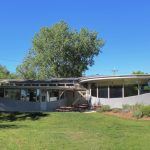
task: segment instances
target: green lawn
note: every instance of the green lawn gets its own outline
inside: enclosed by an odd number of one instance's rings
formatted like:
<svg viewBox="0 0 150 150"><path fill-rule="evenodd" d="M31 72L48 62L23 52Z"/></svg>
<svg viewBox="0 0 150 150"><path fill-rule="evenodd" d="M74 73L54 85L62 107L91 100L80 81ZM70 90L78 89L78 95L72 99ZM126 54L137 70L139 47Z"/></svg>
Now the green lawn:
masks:
<svg viewBox="0 0 150 150"><path fill-rule="evenodd" d="M63 150L63 149L67 150L101 150L105 149L112 150L128 150L132 149L137 150L146 150L150 149L150 121L127 120L118 118L113 116L108 116L103 114L97 113L93 113L89 114L73 112L71 113L48 113L47 115L39 116L33 116L24 114L15 116L5 116L1 114L0 119L0 150L11 149L32 150L36 150L40 149L42 150L46 149Z"/></svg>

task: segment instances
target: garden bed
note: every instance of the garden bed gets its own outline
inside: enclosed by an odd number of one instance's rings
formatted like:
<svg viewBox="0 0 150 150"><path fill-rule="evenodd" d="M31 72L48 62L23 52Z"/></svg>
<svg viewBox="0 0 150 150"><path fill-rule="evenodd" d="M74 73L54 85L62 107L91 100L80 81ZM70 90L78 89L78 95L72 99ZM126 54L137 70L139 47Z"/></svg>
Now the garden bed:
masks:
<svg viewBox="0 0 150 150"><path fill-rule="evenodd" d="M126 119L134 119L134 120L137 118L133 117L132 112L116 112L110 111L108 112L104 112L104 114L109 115L115 116ZM139 119L141 120L150 120L150 117L143 117L141 118Z"/></svg>

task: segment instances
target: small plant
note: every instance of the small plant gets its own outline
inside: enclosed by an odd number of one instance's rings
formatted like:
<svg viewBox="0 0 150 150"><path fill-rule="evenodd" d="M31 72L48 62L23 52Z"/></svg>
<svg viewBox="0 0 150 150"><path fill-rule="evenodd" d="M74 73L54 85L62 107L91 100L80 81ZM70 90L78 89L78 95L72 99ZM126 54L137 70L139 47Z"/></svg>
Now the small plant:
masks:
<svg viewBox="0 0 150 150"><path fill-rule="evenodd" d="M133 112L133 117L138 118L136 119L142 118L143 114L142 115L142 111L138 110L134 111Z"/></svg>
<svg viewBox="0 0 150 150"><path fill-rule="evenodd" d="M141 111L144 116L150 117L150 105L146 106L142 106Z"/></svg>
<svg viewBox="0 0 150 150"><path fill-rule="evenodd" d="M122 105L122 110L125 112L129 112L131 109L131 105L127 104L123 104L125 105Z"/></svg>
<svg viewBox="0 0 150 150"><path fill-rule="evenodd" d="M141 104L136 104L131 106L130 105L130 109L133 113L135 111L142 110L140 109L144 106Z"/></svg>
<svg viewBox="0 0 150 150"><path fill-rule="evenodd" d="M120 108L114 108L113 107L112 112L117 113L121 112L123 110Z"/></svg>
<svg viewBox="0 0 150 150"><path fill-rule="evenodd" d="M110 111L111 110L109 105L103 105L96 111L99 112L103 112Z"/></svg>

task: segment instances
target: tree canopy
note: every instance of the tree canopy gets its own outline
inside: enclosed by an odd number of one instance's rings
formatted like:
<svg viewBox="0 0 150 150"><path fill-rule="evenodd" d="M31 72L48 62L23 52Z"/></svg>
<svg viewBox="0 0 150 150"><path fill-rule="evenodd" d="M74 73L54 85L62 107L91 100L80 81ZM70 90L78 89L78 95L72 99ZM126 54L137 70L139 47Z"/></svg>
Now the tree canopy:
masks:
<svg viewBox="0 0 150 150"><path fill-rule="evenodd" d="M147 74L142 71L138 70L139 71L133 71L132 74L137 74L142 75Z"/></svg>
<svg viewBox="0 0 150 150"><path fill-rule="evenodd" d="M0 79L9 79L7 78L13 79L18 77L14 74L9 72L7 68L4 66L0 65Z"/></svg>
<svg viewBox="0 0 150 150"><path fill-rule="evenodd" d="M77 77L82 76L82 73L86 71L88 67L93 65L94 63L94 56L97 56L101 51L102 46L104 45L104 41L100 38L99 39L98 34L97 32L89 31L88 29L84 28L83 28L79 31L74 30L70 28L68 24L62 21L50 27L43 27L34 37L32 43L32 48L30 49L28 54L24 59L23 63L19 66L17 68L17 72L22 78L31 79L47 79L53 77Z"/></svg>

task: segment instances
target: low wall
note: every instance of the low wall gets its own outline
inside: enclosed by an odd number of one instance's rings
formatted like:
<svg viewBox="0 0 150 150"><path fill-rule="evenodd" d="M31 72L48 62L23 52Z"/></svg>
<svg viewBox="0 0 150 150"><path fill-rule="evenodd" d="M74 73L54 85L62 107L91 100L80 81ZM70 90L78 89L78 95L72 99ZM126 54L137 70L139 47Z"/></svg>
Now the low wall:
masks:
<svg viewBox="0 0 150 150"><path fill-rule="evenodd" d="M91 105L97 105L99 104L104 105L108 105L112 108L122 108L122 105L127 104L132 105L139 104L150 105L150 93L148 93L144 94L135 96L126 97L122 98L110 98L108 99L104 98L100 98L92 97L91 100Z"/></svg>
<svg viewBox="0 0 150 150"><path fill-rule="evenodd" d="M13 111L20 112L45 112L43 111L47 112L56 111L54 110L60 106L63 106L65 102L65 100L54 101L50 102L31 102L27 101L13 100L4 99L0 99L0 111L6 111L13 112L11 111L15 112Z"/></svg>

